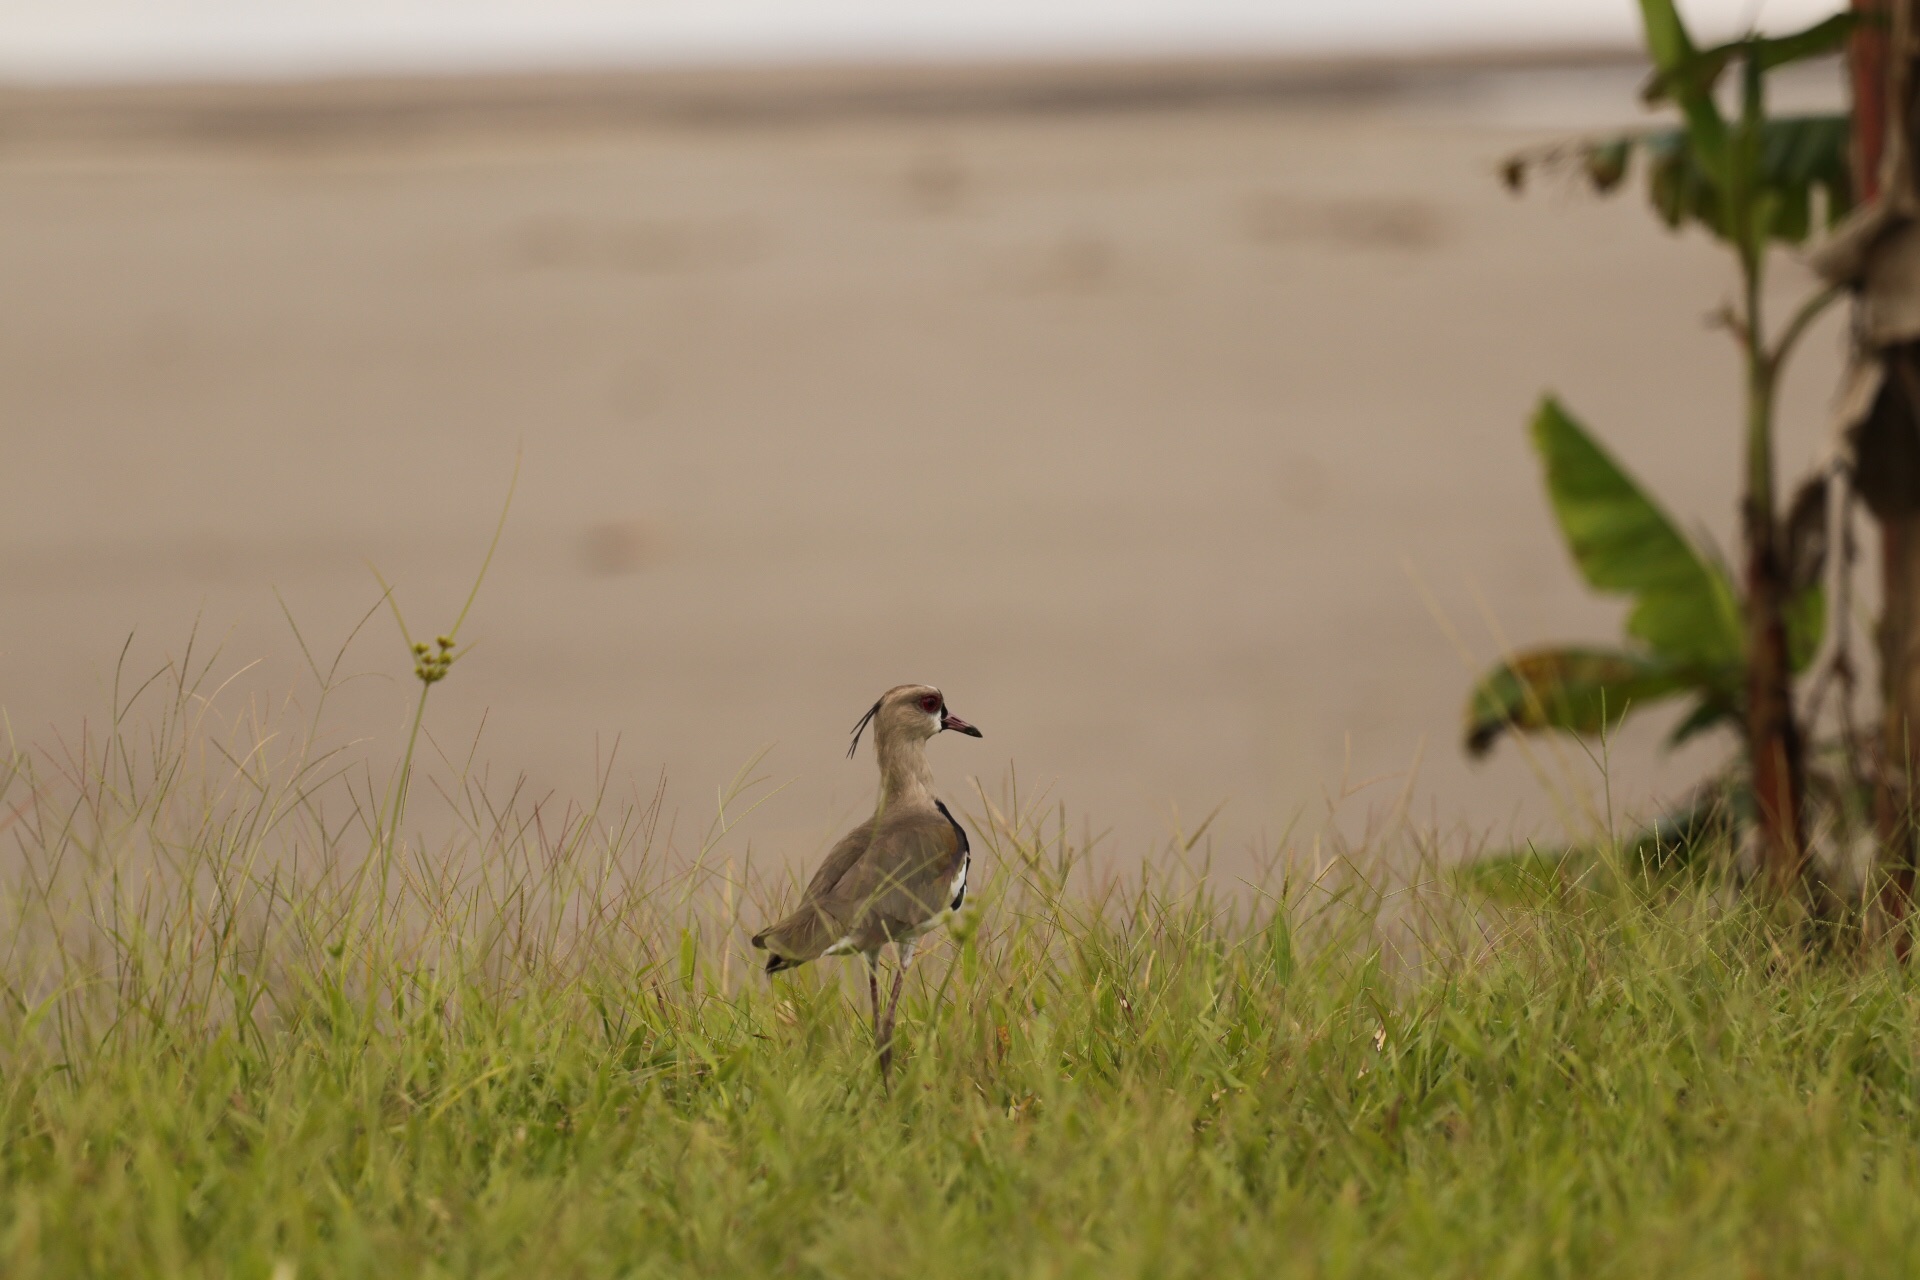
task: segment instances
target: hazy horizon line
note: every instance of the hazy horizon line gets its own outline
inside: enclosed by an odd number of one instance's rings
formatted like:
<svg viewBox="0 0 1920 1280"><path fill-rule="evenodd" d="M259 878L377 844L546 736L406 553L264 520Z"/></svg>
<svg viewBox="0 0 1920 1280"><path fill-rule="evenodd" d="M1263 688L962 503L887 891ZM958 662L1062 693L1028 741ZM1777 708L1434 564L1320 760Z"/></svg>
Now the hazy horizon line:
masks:
<svg viewBox="0 0 1920 1280"><path fill-rule="evenodd" d="M1415 56L1572 45L1619 46L1639 42L1635 7L1627 0L1559 0L1546 11L1536 0L1351 0L1338 8L1257 0L991 0L906 4L896 0L576 0L532 5L525 0L473 0L455 12L432 0L357 0L322 5L303 0L237 5L223 0L0 0L0 80L17 84L173 80L297 79L334 76L665 69L710 67L1150 58ZM1837 0L1697 0L1683 7L1704 34L1794 26L1838 9Z"/></svg>

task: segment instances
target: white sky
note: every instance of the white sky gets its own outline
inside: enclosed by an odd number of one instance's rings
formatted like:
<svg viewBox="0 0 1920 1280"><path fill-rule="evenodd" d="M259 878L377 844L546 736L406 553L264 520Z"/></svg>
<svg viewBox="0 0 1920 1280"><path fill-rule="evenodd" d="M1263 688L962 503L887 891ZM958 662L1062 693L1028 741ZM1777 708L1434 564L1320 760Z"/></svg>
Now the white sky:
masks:
<svg viewBox="0 0 1920 1280"><path fill-rule="evenodd" d="M1027 56L1231 51L1312 53L1633 39L1638 29L1635 0L0 0L0 80L326 74L339 72L838 58ZM1839 9L1841 0L1683 0L1683 8L1701 35L1724 35L1755 22L1768 29L1804 24Z"/></svg>

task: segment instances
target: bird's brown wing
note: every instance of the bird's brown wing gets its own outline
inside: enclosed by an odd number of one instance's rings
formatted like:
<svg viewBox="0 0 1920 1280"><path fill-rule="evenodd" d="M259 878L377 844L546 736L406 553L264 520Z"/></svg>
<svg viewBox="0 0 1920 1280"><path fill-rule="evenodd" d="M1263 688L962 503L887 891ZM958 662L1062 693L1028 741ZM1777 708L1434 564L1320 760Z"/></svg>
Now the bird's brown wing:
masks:
<svg viewBox="0 0 1920 1280"><path fill-rule="evenodd" d="M827 913L850 929L855 949L866 950L920 929L950 906L955 878L968 852L964 832L940 809L915 809L886 813L874 831L869 847L821 902Z"/></svg>
<svg viewBox="0 0 1920 1280"><path fill-rule="evenodd" d="M798 909L751 938L752 945L773 952L767 967L771 973L815 958L845 935L847 921L838 920L822 903L832 895L851 867L857 864L871 843L875 822L870 818L852 830L835 845L809 881Z"/></svg>
<svg viewBox="0 0 1920 1280"><path fill-rule="evenodd" d="M871 843L876 819L869 818L851 831L834 846L808 883L802 901L816 899L832 893L847 871L858 862Z"/></svg>

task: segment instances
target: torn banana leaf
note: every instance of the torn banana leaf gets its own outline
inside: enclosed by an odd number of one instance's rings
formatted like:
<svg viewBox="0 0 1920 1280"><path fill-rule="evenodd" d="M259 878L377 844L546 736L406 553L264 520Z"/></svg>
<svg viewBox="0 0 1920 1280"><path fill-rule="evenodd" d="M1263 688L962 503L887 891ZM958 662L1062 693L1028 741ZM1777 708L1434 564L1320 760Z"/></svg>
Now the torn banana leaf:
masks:
<svg viewBox="0 0 1920 1280"><path fill-rule="evenodd" d="M1464 735L1466 748L1474 756L1484 755L1503 732L1510 729L1525 732L1553 729L1584 735L1597 734L1615 725L1631 710L1693 687L1694 682L1670 663L1624 651L1570 648L1532 649L1494 667L1478 683L1469 698Z"/></svg>

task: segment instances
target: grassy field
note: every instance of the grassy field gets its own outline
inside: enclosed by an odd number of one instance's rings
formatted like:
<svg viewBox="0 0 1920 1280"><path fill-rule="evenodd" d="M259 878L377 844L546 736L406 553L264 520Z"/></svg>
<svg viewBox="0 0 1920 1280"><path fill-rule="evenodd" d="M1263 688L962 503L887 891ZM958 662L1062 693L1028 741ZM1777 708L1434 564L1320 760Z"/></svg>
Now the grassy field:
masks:
<svg viewBox="0 0 1920 1280"><path fill-rule="evenodd" d="M854 976L825 963L770 984L750 970L742 929L783 889L725 862L724 821L695 849L674 853L645 805L534 806L446 764L431 803L451 816L445 838L399 838L404 797L312 728L317 721L211 716L196 677L176 670L118 703L111 727L88 740L12 751L0 773L7 874L0 944L0 1272L8 1276L1098 1276L1852 1276L1920 1274L1920 1091L1913 978L1890 967L1808 960L1708 886L1544 885L1520 906L1468 900L1442 882L1370 888L1358 856L1322 876L1280 865L1266 890L1171 874L1102 880L1050 819L977 799L978 903L915 968L902 1016L902 1055L890 1092L877 1081Z"/></svg>

